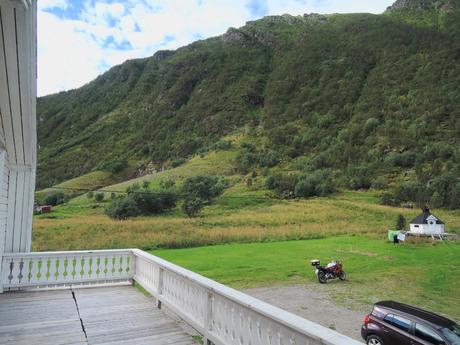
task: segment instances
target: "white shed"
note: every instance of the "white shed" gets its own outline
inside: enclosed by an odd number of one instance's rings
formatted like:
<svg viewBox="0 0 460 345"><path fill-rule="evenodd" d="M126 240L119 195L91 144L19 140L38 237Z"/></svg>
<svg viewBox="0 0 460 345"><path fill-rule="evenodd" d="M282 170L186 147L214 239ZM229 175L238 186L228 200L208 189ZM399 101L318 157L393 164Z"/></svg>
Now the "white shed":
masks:
<svg viewBox="0 0 460 345"><path fill-rule="evenodd" d="M410 222L410 232L420 234L444 234L444 222L434 215L430 213L429 209L425 207L422 213L415 218Z"/></svg>

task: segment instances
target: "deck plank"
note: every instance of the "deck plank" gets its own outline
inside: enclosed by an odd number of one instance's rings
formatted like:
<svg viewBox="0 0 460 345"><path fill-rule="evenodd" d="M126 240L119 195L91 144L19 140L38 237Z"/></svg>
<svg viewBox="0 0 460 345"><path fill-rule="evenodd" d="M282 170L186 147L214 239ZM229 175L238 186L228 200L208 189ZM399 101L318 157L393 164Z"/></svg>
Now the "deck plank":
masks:
<svg viewBox="0 0 460 345"><path fill-rule="evenodd" d="M152 299L145 296L131 286L119 286L115 287L75 289L73 298L72 290L3 293L0 297L0 344L19 345L33 344L38 345L178 345L196 345L191 336L185 332L178 322L170 318L156 308ZM86 334L81 327L83 322Z"/></svg>

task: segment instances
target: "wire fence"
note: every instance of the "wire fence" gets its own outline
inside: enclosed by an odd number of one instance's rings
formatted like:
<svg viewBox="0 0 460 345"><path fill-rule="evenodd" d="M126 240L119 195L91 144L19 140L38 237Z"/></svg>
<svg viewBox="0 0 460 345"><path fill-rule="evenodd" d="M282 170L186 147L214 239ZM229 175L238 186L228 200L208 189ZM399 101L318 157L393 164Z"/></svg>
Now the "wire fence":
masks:
<svg viewBox="0 0 460 345"><path fill-rule="evenodd" d="M144 190L140 189L134 189L129 191L125 191L105 189L74 188L66 187L50 187L51 190L57 190L73 192L82 192L82 194L91 192L96 193L107 193L119 195L124 195L136 193L139 194L154 194L160 196L165 195L169 195L173 194L178 197L182 197L184 198L188 196L188 194L175 191L171 191L163 190L165 191L148 189ZM260 201L275 200L277 197L263 196L265 197L255 196L251 196L247 195L235 196L221 195L218 199L233 199L262 200Z"/></svg>

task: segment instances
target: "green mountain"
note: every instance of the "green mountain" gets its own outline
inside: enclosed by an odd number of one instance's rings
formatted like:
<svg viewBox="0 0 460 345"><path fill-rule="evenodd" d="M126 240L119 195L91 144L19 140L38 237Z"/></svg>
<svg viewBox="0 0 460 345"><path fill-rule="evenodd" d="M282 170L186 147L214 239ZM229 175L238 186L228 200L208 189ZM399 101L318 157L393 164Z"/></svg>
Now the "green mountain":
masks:
<svg viewBox="0 0 460 345"><path fill-rule="evenodd" d="M382 15L360 14L332 15L272 16L248 23L240 29L231 28L222 36L200 41L174 51L161 51L148 58L128 61L113 68L81 88L44 97L38 99L38 188L44 188L94 170L106 169L127 160L161 167L175 160L213 149L224 136L241 131L257 142L257 149L244 147L235 166L245 172L256 166L278 165L279 169L305 171L328 170L343 187L368 188L375 180L384 185L396 186L404 182L412 182L429 187L437 177L442 196L458 184L460 162L460 1L399 0Z"/></svg>

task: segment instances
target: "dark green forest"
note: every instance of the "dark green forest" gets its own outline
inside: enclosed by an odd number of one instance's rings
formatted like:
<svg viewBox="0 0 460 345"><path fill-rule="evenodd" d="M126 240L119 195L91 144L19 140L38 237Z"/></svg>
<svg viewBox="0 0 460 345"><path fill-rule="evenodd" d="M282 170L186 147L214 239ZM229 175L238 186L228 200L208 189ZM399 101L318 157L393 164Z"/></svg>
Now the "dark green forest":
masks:
<svg viewBox="0 0 460 345"><path fill-rule="evenodd" d="M389 190L384 200L387 204L406 202L429 203L437 207L460 208L460 0L441 1L399 0L382 15L361 14L274 16L248 23L240 29L231 28L222 36L199 41L175 51L161 51L148 58L132 60L115 67L81 88L44 97L38 99L38 130L39 146L37 188L41 189L94 170L103 169L117 161L135 160L161 167L216 148L225 136L240 131L256 139L260 146L243 145L234 166L245 174L257 169L279 168L288 172L271 176L273 189L285 180L295 181L279 192L295 191L295 184L304 179L302 194L309 194L309 185L325 179L335 186L344 188Z"/></svg>

